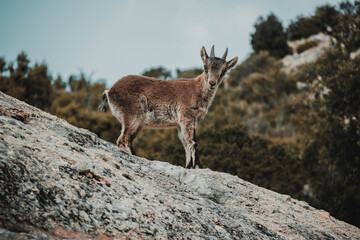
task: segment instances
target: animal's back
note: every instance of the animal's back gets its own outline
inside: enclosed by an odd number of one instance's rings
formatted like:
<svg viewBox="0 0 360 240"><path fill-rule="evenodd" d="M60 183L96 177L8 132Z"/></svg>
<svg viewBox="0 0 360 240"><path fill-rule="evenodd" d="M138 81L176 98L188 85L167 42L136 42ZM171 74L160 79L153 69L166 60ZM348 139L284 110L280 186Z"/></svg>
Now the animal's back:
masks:
<svg viewBox="0 0 360 240"><path fill-rule="evenodd" d="M109 90L108 95L111 101L118 102L127 101L126 99L133 99L139 95L144 96L155 104L168 103L176 101L180 98L189 98L189 97L195 89L194 88L193 80L180 79L176 80L164 80L148 77L143 76L129 75L117 81L111 89Z"/></svg>
<svg viewBox="0 0 360 240"><path fill-rule="evenodd" d="M140 76L130 75L125 77L124 77L116 82L110 90L109 89L108 95L111 100L117 100L123 98L128 96L126 95L132 95L132 94L141 92L144 87L145 86L147 81Z"/></svg>

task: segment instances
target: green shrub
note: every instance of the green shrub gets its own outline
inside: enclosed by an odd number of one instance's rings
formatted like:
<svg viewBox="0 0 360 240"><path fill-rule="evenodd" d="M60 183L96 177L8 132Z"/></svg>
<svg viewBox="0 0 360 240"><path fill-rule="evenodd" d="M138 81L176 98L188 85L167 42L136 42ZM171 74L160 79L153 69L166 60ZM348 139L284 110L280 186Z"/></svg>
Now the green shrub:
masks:
<svg viewBox="0 0 360 240"><path fill-rule="evenodd" d="M327 33L336 39L335 44L339 47L345 47L347 54L360 48L360 1L358 0L353 3L349 1L344 1L339 4L339 16L337 19L336 25L333 26L331 31Z"/></svg>
<svg viewBox="0 0 360 240"><path fill-rule="evenodd" d="M305 17L299 16L296 20L291 22L286 31L290 40L296 40L304 38L308 38L310 36L318 33L322 31L322 23L321 23L319 18L315 17Z"/></svg>
<svg viewBox="0 0 360 240"><path fill-rule="evenodd" d="M253 48L256 53L262 50L266 50L269 51L270 55L280 59L286 55L291 53L291 50L287 44L287 37L284 31L281 23L278 19L274 14L270 14L265 20L263 17L258 18L258 19L254 26L255 28L255 33L251 34L251 43Z"/></svg>
<svg viewBox="0 0 360 240"><path fill-rule="evenodd" d="M241 124L229 125L218 128L205 129L200 132L199 137L200 154L203 165L217 171L227 172L238 176L257 185L271 189L278 192L290 194L299 197L304 182L301 176L302 168L297 148L294 145L273 143L271 141L258 137L251 137L248 133L247 129Z"/></svg>
<svg viewBox="0 0 360 240"><path fill-rule="evenodd" d="M313 40L309 40L311 41L306 41L306 42L300 45L296 48L297 53L299 54L305 51L318 45L318 42Z"/></svg>
<svg viewBox="0 0 360 240"><path fill-rule="evenodd" d="M306 137L304 142L303 161L311 167L313 174L309 175L309 182L315 196L309 199L310 203L319 208L325 209L338 218L360 227L360 112L360 66L360 58L352 60L340 49L332 49L319 58L314 64L306 66L308 81L311 86L310 92L313 97L304 96L303 103L299 102L296 108L297 113L294 119L304 132Z"/></svg>
<svg viewBox="0 0 360 240"><path fill-rule="evenodd" d="M314 15L309 17L299 16L295 20L290 23L286 31L289 40L296 40L304 38L307 38L312 35L316 34L320 32L326 32L328 27L333 28L338 22L339 17L339 13L334 6L329 5L325 5L317 8Z"/></svg>
<svg viewBox="0 0 360 240"><path fill-rule="evenodd" d="M9 76L4 75L0 75L0 91L26 102L41 109L46 110L50 107L52 101L54 96L54 92L51 83L51 77L45 64L38 65L40 64L35 63L33 67L29 66L30 61L24 51L17 56L17 68L13 69L12 63L9 63L8 66ZM2 67L1 71L4 72L6 63L3 58L1 62Z"/></svg>
<svg viewBox="0 0 360 240"><path fill-rule="evenodd" d="M262 73L276 78L277 76L281 75L280 68L281 68L281 64L275 57L271 56L268 51L264 50L256 53L252 53L247 59L230 71L227 81L231 86L238 86L244 78L254 73Z"/></svg>

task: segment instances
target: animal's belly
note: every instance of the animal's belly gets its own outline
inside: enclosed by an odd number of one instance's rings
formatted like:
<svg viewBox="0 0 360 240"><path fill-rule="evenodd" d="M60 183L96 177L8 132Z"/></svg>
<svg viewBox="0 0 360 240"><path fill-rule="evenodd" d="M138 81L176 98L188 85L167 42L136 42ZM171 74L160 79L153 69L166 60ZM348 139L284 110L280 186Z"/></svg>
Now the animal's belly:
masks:
<svg viewBox="0 0 360 240"><path fill-rule="evenodd" d="M177 127L178 125L178 119L177 115L176 110L169 107L159 107L155 109L149 109L146 113L145 121L145 125L146 127L157 128L168 128Z"/></svg>
<svg viewBox="0 0 360 240"><path fill-rule="evenodd" d="M161 124L155 123L157 124L153 123L148 123L150 124L145 124L144 127L145 128L159 129L170 128L175 128L179 127L178 123L167 123Z"/></svg>

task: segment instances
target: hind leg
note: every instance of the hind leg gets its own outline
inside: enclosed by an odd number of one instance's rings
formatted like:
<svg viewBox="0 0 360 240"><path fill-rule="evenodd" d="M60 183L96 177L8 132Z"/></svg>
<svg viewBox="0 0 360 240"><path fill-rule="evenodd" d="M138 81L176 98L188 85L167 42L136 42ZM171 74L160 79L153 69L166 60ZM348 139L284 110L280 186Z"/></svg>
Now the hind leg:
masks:
<svg viewBox="0 0 360 240"><path fill-rule="evenodd" d="M109 105L111 110L113 114L119 121L122 125L121 133L116 142L117 146L130 154L136 155L132 147L132 143L135 138L142 128L144 120L144 112L147 106L146 97L143 95L135 95L133 96L129 96L125 99L122 99L119 103L119 99L115 105L109 100ZM126 108L121 107L126 105Z"/></svg>
<svg viewBox="0 0 360 240"><path fill-rule="evenodd" d="M132 147L132 143L135 138L140 131L141 130L141 126L138 124L130 124L130 122L128 121L123 121L123 125L121 134L117 140L116 143L117 146L130 154L135 155L135 153Z"/></svg>

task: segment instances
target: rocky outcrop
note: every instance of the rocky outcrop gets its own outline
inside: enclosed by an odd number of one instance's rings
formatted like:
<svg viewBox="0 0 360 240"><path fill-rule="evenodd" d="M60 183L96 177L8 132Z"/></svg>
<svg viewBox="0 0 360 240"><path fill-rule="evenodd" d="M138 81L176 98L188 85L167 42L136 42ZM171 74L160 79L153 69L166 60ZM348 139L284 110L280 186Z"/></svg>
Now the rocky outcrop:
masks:
<svg viewBox="0 0 360 240"><path fill-rule="evenodd" d="M295 70L300 66L307 63L313 62L322 54L331 47L331 38L323 33L320 33L313 35L306 39L302 39L294 41L288 41L288 44L294 53L295 54L285 56L281 61L284 67L283 69L287 74ZM308 41L313 41L317 42L317 46L315 46L299 54L296 51L297 47L303 44Z"/></svg>
<svg viewBox="0 0 360 240"><path fill-rule="evenodd" d="M151 161L124 153L111 143L101 140L94 134L86 130L76 128L65 121L19 101L0 92L0 239L148 239L355 239L360 237L360 229L331 217L327 212L313 208L308 204L254 185L234 176L205 169L199 170L189 170L163 162Z"/></svg>
<svg viewBox="0 0 360 240"><path fill-rule="evenodd" d="M332 42L336 42L336 39L332 38L329 36L322 33L318 33L309 37L309 38L292 41L288 41L288 46L293 50L293 54L286 56L280 60L283 65L282 69L285 73L289 74L290 73L298 70L298 68L307 63L315 62L317 58L330 48L332 47ZM308 49L303 52L299 54L296 49L301 45L310 41L317 42L317 45ZM360 48L350 53L350 59L354 59L360 55Z"/></svg>

